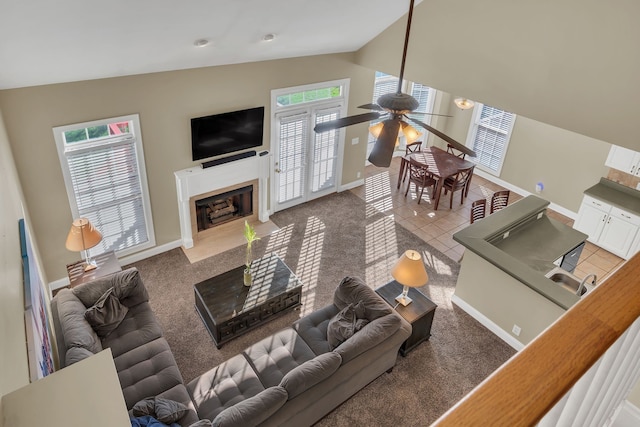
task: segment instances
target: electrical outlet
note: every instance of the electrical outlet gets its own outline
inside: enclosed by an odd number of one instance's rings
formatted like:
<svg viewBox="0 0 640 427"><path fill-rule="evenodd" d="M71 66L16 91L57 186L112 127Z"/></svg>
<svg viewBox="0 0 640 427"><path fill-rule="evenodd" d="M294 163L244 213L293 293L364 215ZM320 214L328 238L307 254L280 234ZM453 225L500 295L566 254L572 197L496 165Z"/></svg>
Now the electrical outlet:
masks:
<svg viewBox="0 0 640 427"><path fill-rule="evenodd" d="M510 231L508 231L503 234L503 239L505 239L509 237L510 233Z"/></svg>
<svg viewBox="0 0 640 427"><path fill-rule="evenodd" d="M357 172L357 178L360 178L361 176L361 172Z"/></svg>
<svg viewBox="0 0 640 427"><path fill-rule="evenodd" d="M356 138L353 138L351 142L352 142L352 145L357 145L359 142L359 137L354 137Z"/></svg>
<svg viewBox="0 0 640 427"><path fill-rule="evenodd" d="M512 333L516 336L519 336L521 331L521 328L517 325L515 323L512 329Z"/></svg>

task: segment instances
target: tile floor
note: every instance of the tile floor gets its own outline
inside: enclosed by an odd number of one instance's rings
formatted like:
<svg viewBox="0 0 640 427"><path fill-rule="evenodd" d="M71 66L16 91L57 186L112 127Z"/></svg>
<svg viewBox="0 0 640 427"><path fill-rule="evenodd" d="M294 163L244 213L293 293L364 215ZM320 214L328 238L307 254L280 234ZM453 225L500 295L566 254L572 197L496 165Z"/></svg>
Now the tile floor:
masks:
<svg viewBox="0 0 640 427"><path fill-rule="evenodd" d="M412 184L405 198L406 183L397 190L397 184L400 162L400 158L394 158L389 168L379 168L372 165L366 167L365 185L350 190L355 194L376 207L390 212L396 221L434 247L456 261L460 260L465 248L453 240L452 235L469 225L470 208L473 201L482 198L490 200L492 193L505 188L476 175L472 179L468 196L461 206L460 201L460 192L454 193L453 208L449 209L449 194L441 196L438 210L434 211L429 190L425 190L419 205L415 188ZM583 277L590 273L596 273L599 284L624 263L624 260L592 244L587 241L574 274L579 277ZM570 226L574 220L549 209L547 215ZM512 191L510 195L509 204L513 203L523 197Z"/></svg>

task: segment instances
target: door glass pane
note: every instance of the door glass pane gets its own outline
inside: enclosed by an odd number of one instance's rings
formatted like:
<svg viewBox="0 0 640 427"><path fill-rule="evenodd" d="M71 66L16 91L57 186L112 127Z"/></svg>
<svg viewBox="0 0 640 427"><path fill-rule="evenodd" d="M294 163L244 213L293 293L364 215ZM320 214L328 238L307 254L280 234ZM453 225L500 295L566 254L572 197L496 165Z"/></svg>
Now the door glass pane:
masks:
<svg viewBox="0 0 640 427"><path fill-rule="evenodd" d="M335 186L335 176L338 153L338 142L339 130L332 130L325 132L315 134L315 138L313 151L312 192L317 192ZM339 118L339 114L337 110L326 110L316 113L316 124L335 120Z"/></svg>
<svg viewBox="0 0 640 427"><path fill-rule="evenodd" d="M306 149L308 141L308 114L280 118L279 129L279 168L278 203L283 203L303 196L305 179L304 174L304 163L306 155Z"/></svg>

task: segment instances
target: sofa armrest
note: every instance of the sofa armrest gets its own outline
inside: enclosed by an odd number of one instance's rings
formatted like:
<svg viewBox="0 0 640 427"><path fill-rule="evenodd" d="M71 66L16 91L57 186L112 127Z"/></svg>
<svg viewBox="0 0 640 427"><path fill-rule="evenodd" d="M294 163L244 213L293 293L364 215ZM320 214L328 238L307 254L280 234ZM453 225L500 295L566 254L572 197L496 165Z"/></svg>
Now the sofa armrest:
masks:
<svg viewBox="0 0 640 427"><path fill-rule="evenodd" d="M380 317L369 323L351 337L337 347L334 351L342 356L342 364L346 363L361 354L373 348L381 343L391 336L398 335L398 350L402 342L408 338L411 332L409 327L408 333L402 326L404 319L396 313L392 313L385 316Z"/></svg>
<svg viewBox="0 0 640 427"><path fill-rule="evenodd" d="M128 307L132 307L149 299L148 293L141 279L137 268L133 267L111 275L99 278L88 283L77 286L72 291L82 302L87 307L91 307L109 288L114 287L114 293L118 298L122 304Z"/></svg>

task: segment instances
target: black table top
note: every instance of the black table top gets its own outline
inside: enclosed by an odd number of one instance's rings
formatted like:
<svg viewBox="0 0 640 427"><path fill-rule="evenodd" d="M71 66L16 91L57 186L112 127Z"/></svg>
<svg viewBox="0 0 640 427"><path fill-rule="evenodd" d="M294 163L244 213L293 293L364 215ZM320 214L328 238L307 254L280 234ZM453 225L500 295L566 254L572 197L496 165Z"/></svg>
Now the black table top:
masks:
<svg viewBox="0 0 640 427"><path fill-rule="evenodd" d="M247 311L254 309L269 300L302 285L300 281L275 252L253 261L251 270L253 277L253 281L250 287L244 286L243 279L244 265L201 282L194 285L195 291L199 294L207 308L212 319L217 323L225 321Z"/></svg>
<svg viewBox="0 0 640 427"><path fill-rule="evenodd" d="M411 323L420 318L429 312L434 310L438 306L415 288L409 288L408 296L412 299L412 302L406 306L400 304L394 299L403 292L403 285L394 280L374 290L406 320Z"/></svg>

